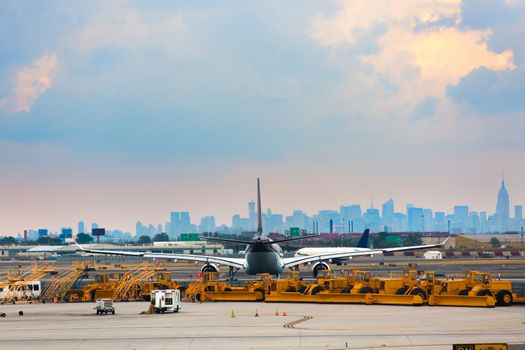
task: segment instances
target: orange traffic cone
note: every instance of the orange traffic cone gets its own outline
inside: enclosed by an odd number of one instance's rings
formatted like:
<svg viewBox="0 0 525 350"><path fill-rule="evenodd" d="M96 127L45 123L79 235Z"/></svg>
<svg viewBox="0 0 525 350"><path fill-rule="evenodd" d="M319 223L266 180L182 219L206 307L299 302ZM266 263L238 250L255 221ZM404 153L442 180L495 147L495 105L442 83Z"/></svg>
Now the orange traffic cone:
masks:
<svg viewBox="0 0 525 350"><path fill-rule="evenodd" d="M277 307L276 309L275 316L279 316L279 313Z"/></svg>
<svg viewBox="0 0 525 350"><path fill-rule="evenodd" d="M256 310L255 317L259 317L258 310L257 308Z"/></svg>
<svg viewBox="0 0 525 350"><path fill-rule="evenodd" d="M283 311L282 316L287 316L287 315L286 311Z"/></svg>

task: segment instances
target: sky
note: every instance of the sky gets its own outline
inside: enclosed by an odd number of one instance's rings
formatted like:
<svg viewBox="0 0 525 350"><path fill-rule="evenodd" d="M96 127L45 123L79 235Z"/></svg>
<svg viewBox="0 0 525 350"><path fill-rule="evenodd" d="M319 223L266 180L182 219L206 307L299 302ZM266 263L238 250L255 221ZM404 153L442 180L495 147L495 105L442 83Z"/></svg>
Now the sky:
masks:
<svg viewBox="0 0 525 350"><path fill-rule="evenodd" d="M404 211L407 203L450 212L453 205L464 204L493 213L503 173L512 204L525 204L525 0L466 1L450 0L284 1L19 1L3 0L0 11L0 234L17 234L25 229L75 227L79 220L132 231L137 220L153 224L169 221L169 211L191 211L194 223L203 215L216 215L219 223L231 224L232 214L247 215L247 201L254 199L256 178L261 177L264 206L289 215L296 207L312 215L320 209L336 209L342 204L379 205L392 195L398 211Z"/></svg>

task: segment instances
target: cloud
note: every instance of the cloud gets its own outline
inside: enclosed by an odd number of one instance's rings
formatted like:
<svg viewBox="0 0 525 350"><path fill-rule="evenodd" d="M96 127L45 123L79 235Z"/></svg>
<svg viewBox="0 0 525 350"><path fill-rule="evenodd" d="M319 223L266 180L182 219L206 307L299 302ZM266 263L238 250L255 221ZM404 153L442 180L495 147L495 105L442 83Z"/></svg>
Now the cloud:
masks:
<svg viewBox="0 0 525 350"><path fill-rule="evenodd" d="M30 66L20 69L15 75L12 94L10 96L0 99L0 108L10 114L15 114L21 112L29 112L39 96L49 89L52 84L52 76L56 68L57 62L56 53L44 55L34 60Z"/></svg>
<svg viewBox="0 0 525 350"><path fill-rule="evenodd" d="M485 68L479 68L461 79L457 85L450 86L447 90L448 95L454 100L458 102L465 102L474 107L477 111L490 113L513 112L525 111L525 101L522 96L525 96L525 68L520 68L516 70L515 74L509 74L509 72L495 72Z"/></svg>
<svg viewBox="0 0 525 350"><path fill-rule="evenodd" d="M313 20L310 33L311 38L319 45L336 51L349 45L354 46L359 43L357 33L368 30L379 24L385 25L388 29L377 38L379 49L375 52L358 54L356 58L373 69L367 83L372 79L379 83L381 79L386 79L398 87L397 91L381 103L383 108L394 110L398 116L405 117L423 100L429 96L438 99L447 99L446 91L447 87L458 83L464 77L474 70L483 67L496 71L514 70L515 66L513 60L513 51L509 49L498 52L493 51L487 46L493 32L488 29L461 29L462 13L461 0L417 1L402 0L383 1L341 1L341 9L332 15L318 14Z"/></svg>

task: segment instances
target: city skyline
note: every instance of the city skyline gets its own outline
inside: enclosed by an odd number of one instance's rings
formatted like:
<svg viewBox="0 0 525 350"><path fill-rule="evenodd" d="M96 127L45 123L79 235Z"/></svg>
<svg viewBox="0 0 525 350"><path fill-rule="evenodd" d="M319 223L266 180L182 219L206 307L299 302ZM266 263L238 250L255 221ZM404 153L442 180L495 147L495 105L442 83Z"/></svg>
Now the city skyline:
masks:
<svg viewBox="0 0 525 350"><path fill-rule="evenodd" d="M433 208L419 207L413 203L409 203L404 206L396 205L393 197L374 206L372 202L368 206L357 203L349 204L340 204L337 208L319 209L313 213L307 213L300 208L295 208L290 213L273 211L269 205L263 212L263 220L265 231L283 233L292 226L311 232L336 232L340 233L361 231L366 228L376 231L403 232L446 231L453 233L478 233L519 231L525 223L523 219L523 204L517 203L511 205L503 177L496 201L496 210L492 211L476 210L468 205L457 203L450 211L440 211ZM170 239L178 239L181 233L200 232L214 232L237 233L255 230L256 219L255 202L249 201L244 211L240 211L230 217L229 222L217 223L215 215L209 215L199 218L191 215L190 211L170 212L168 221L155 223L136 221L134 230L127 230L120 227L108 227L108 232L115 230L119 236L125 233L138 237L145 234L151 237L158 233L167 233ZM90 232L89 227L98 228L100 224L78 221L76 232ZM50 229L30 230L32 235L47 235ZM62 234L70 231L70 227L61 224Z"/></svg>
<svg viewBox="0 0 525 350"><path fill-rule="evenodd" d="M335 1L295 0L284 2L148 2L140 0L71 2L54 0L45 5L31 1L8 1L0 12L0 234L17 233L26 228L73 226L79 219L133 232L136 220L149 223L166 223L171 211L189 211L194 218L215 215L217 223L226 223L254 197L254 178L263 178L263 205L283 214L299 208L311 214L322 208L337 209L340 203L383 203L391 194L399 208L411 202L418 207L450 212L459 203L478 211L494 212L499 179L504 172L511 203L525 203L525 162L521 161L525 152L525 1L442 0L424 1L401 0Z"/></svg>

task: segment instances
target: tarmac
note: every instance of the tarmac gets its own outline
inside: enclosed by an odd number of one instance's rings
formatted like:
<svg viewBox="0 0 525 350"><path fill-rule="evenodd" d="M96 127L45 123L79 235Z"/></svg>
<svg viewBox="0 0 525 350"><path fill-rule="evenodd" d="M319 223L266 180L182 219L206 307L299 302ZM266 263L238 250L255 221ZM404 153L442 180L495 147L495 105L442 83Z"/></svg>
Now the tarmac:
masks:
<svg viewBox="0 0 525 350"><path fill-rule="evenodd" d="M497 343L525 344L525 305L515 305L510 307L484 308L409 306L293 304L287 303L183 303L180 313L141 315L150 305L146 302L115 303L116 315L95 315L94 303L32 304L0 305L0 312L6 313L6 317L0 319L0 349L94 349L101 347L112 349L346 349L397 349L450 350L455 343ZM523 348L516 345L510 349ZM23 317L17 314L23 310Z"/></svg>

